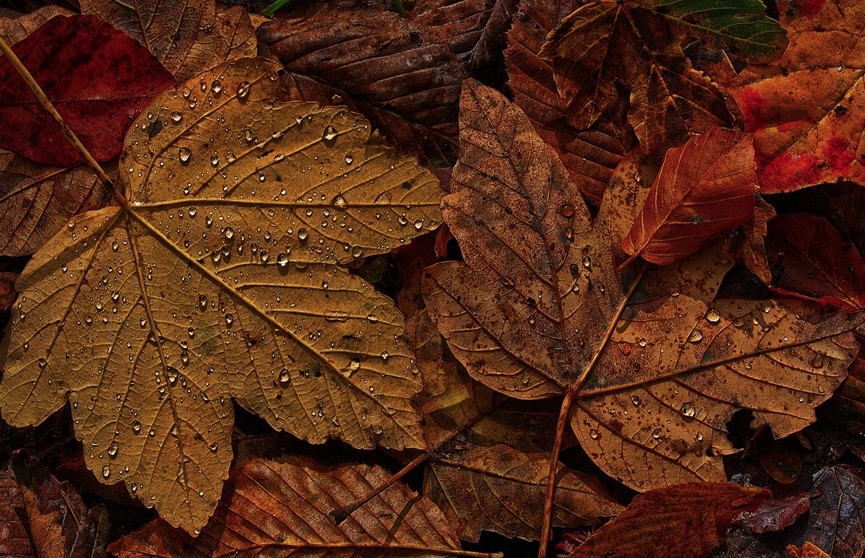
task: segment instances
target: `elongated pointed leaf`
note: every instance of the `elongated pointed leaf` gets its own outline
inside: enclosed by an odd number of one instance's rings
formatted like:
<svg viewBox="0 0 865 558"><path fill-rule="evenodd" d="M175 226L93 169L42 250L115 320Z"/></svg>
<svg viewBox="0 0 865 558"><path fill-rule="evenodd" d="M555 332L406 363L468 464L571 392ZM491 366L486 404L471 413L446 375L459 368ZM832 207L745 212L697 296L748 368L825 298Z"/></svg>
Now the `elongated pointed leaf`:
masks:
<svg viewBox="0 0 865 558"><path fill-rule="evenodd" d="M232 399L277 427L317 444L335 436L357 447L422 447L424 443L410 399L421 387L408 349L400 339L404 320L391 301L338 265L368 254L381 253L438 224L439 181L415 162L369 141L371 129L366 119L342 109L278 100L277 74L262 60L248 59L201 76L159 97L128 135L121 167L129 204L78 215L32 259L18 281L19 295L6 348L0 403L4 419L14 425L37 424L70 400L76 433L84 443L86 463L104 483L125 482L132 492L172 523L190 531L202 527L218 501L231 457ZM184 93L203 80L209 91L193 107Z"/></svg>
<svg viewBox="0 0 865 558"><path fill-rule="evenodd" d="M751 409L758 424L766 423L780 436L799 430L814 420L814 410L842 381L858 347L850 331L862 323L862 316L824 313L818 308L792 302L715 299L720 283L733 261L711 247L677 265L619 276L614 270L623 257L616 247L627 231L646 190L636 181L637 169L632 165L612 180L600 213L593 223L574 186L551 149L540 141L524 115L496 92L475 83L465 86L462 103L462 154L452 178L453 193L443 199L443 216L460 244L466 263L446 262L429 268L424 299L450 347L474 378L503 393L528 400L566 394L574 399L570 422L584 450L604 471L639 491L691 480L724 480L721 455L736 451L726 436L726 424L739 408Z"/></svg>

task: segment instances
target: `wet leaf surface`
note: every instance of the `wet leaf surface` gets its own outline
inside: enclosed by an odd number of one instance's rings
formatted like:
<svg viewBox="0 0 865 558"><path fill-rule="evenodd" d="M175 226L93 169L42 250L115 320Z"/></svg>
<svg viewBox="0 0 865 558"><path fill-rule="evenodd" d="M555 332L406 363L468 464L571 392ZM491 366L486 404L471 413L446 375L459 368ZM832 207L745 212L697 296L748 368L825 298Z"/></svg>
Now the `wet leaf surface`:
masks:
<svg viewBox="0 0 865 558"><path fill-rule="evenodd" d="M132 119L151 102L154 97L171 84L171 78L159 62L127 35L92 16L58 16L49 20L36 31L15 45L14 50L53 103L65 121L97 161L107 161L117 156L122 149L124 136ZM50 165L67 166L82 162L83 158L71 145L58 126L44 110L5 56L0 62L0 116L5 124L0 130L0 147L25 156L34 161Z"/></svg>
<svg viewBox="0 0 865 558"><path fill-rule="evenodd" d="M357 447L424 447L423 437L410 399L421 387L409 351L400 338L404 321L391 301L339 266L366 255L384 252L438 225L439 182L414 162L369 141L369 122L343 109L278 101L276 75L265 62L249 59L207 74L161 96L133 126L119 167L130 204L78 215L36 254L20 278L0 397L4 419L14 425L37 424L70 400L77 435L83 440L88 467L105 483L123 482L147 506L156 506L163 518L191 532L202 527L217 503L231 457L232 399L278 428L317 444L335 436ZM191 102L193 87L200 100Z"/></svg>

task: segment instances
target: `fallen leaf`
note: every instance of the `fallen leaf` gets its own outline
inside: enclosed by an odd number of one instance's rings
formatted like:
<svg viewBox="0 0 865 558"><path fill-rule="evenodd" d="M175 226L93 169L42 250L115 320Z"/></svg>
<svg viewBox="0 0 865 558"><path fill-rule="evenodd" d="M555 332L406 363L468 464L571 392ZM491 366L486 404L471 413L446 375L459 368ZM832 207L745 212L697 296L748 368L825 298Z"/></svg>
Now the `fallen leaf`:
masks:
<svg viewBox="0 0 865 558"><path fill-rule="evenodd" d="M772 277L767 258L765 243L765 239L768 233L768 223L777 216L777 211L757 193L755 197L754 212L752 218L749 222L724 240L724 250L738 261L742 262L750 272L766 285L771 284Z"/></svg>
<svg viewBox="0 0 865 558"><path fill-rule="evenodd" d="M88 467L106 484L122 482L147 506L155 506L164 519L189 531L202 527L219 499L231 459L232 400L272 425L316 444L335 436L356 447L424 447L421 430L409 399L421 388L408 348L400 339L404 322L392 301L338 265L385 251L439 225L439 187L434 175L371 140L368 121L343 109L279 100L277 74L263 60L247 59L207 73L159 96L132 128L119 166L127 203L77 216L33 256L20 278L0 389L3 418L12 425L38 424L70 400L77 438L82 440ZM182 94L202 81L209 86L194 108Z"/></svg>
<svg viewBox="0 0 865 558"><path fill-rule="evenodd" d="M18 276L18 273L8 272L0 272L0 314L4 314L9 311L17 295L14 287Z"/></svg>
<svg viewBox="0 0 865 558"><path fill-rule="evenodd" d="M723 535L737 514L754 509L771 496L768 490L725 483L688 483L651 491L637 496L624 512L601 528L566 558L591 558L603 556L615 556L619 558L683 557L698 558L707 556L723 542Z"/></svg>
<svg viewBox="0 0 865 558"><path fill-rule="evenodd" d="M631 97L629 119L645 153L658 157L669 147L684 143L690 134L701 133L715 126L729 126L736 116L722 89L706 75L694 69L682 50L681 43L693 37L716 49L726 49L745 59L770 60L779 55L786 42L783 31L776 22L763 15L763 5L760 1L746 0L706 7L702 2L660 2L656 0L619 1L608 0L584 5L565 18L549 36L540 53L541 57L551 60L559 93L570 103L570 123L578 128L588 127L618 101L620 86L629 89Z"/></svg>
<svg viewBox="0 0 865 558"><path fill-rule="evenodd" d="M514 433L524 429L530 432L544 432L529 425L523 413L496 414L483 420L498 423L507 440L487 439L479 434L490 427L480 423L467 443L437 452L426 472L424 492L439 506L455 526L461 539L476 542L483 531L497 532L509 538L518 537L528 540L538 540L542 523L547 476L549 469L549 451L552 441L543 449L523 448L520 440L514 438ZM553 519L553 526L566 527L598 524L604 518L616 515L623 509L608 493L594 476L579 472L559 463L557 467L557 487ZM555 415L550 412L540 424L552 435L555 431Z"/></svg>
<svg viewBox="0 0 865 558"><path fill-rule="evenodd" d="M96 160L101 162L116 158L123 146L123 139L132 119L171 83L171 77L151 55L127 35L92 16L60 16L50 19L36 31L15 45L13 49L69 126ZM0 59L0 118L6 123L0 129L0 147L25 156L34 161L50 165L67 166L82 162L83 158L67 139L59 127L41 106L7 58Z"/></svg>
<svg viewBox="0 0 865 558"><path fill-rule="evenodd" d="M448 45L451 50L473 75L482 75L495 74L502 62L501 58L505 43L506 33L517 10L518 0L426 0L418 3L409 14L410 20L436 42Z"/></svg>
<svg viewBox="0 0 865 558"><path fill-rule="evenodd" d="M64 226L76 214L103 207L111 200L111 193L86 166L67 169L36 164L21 156L8 152L0 151L0 219L5 225L0 231L0 254L7 256L29 255L46 242Z"/></svg>
<svg viewBox="0 0 865 558"><path fill-rule="evenodd" d="M758 458L761 465L768 475L777 482L785 484L795 483L802 472L803 467L802 460L796 450L796 443L792 437L769 440L758 449Z"/></svg>
<svg viewBox="0 0 865 558"><path fill-rule="evenodd" d="M420 29L394 12L378 7L358 7L347 9L316 5L309 16L274 20L261 26L258 31L260 40L274 52L285 66L282 79L293 98L331 104L349 103L350 107L364 114L401 150L422 151L433 166L450 166L457 155L457 107L461 82L466 73L447 45L434 42Z"/></svg>
<svg viewBox="0 0 865 558"><path fill-rule="evenodd" d="M776 291L797 296L829 306L856 312L865 308L865 263L855 246L845 241L825 218L803 213L792 215L780 215L769 223L766 247L773 277L772 284Z"/></svg>
<svg viewBox="0 0 865 558"><path fill-rule="evenodd" d="M0 471L0 551L4 558L29 558L61 556L68 558L97 558L106 556L109 522L106 510L102 507L88 508L78 493L68 483L58 481L38 461L20 456L14 456L8 471Z"/></svg>
<svg viewBox="0 0 865 558"><path fill-rule="evenodd" d="M245 57L255 56L257 52L257 40L248 14L242 8L234 7L218 13L215 0L190 0L183 2L166 2L158 0L137 0L132 4L119 0L80 0L81 13L97 15L115 27L127 33L153 54L174 77L176 83L182 83L197 75L225 63ZM197 91L191 99L200 96Z"/></svg>
<svg viewBox="0 0 865 558"><path fill-rule="evenodd" d="M508 47L505 53L508 75L508 85L514 96L514 101L532 121L539 135L554 148L583 195L593 204L598 205L616 166L637 143L626 121L627 103L621 102L607 110L596 123L586 129L576 129L568 123L568 102L559 95L550 64L538 56L547 34L557 26L563 18L582 3L578 0L572 0L555 3L538 0L523 0L518 8L520 16L516 18L508 35Z"/></svg>
<svg viewBox="0 0 865 558"><path fill-rule="evenodd" d="M594 224L562 164L534 132L526 116L498 93L475 82L465 83L461 109L462 153L452 178L452 193L443 199L443 216L459 243L465 263L445 262L429 268L423 289L429 310L451 349L473 378L513 398L536 399L565 395L564 407L572 404L570 423L587 455L607 474L640 491L695 480L724 481L722 455L737 451L726 437L727 423L740 408L752 410L756 426L767 423L780 438L814 421L814 407L827 399L842 380L859 347L850 333L863 319L843 313L825 313L811 305L775 300L714 299L721 281L733 262L711 247L675 265L639 272L629 268L621 278L614 270L623 257L616 250L647 190L635 181L633 163L613 179Z"/></svg>
<svg viewBox="0 0 865 558"><path fill-rule="evenodd" d="M804 544L810 542L824 551L833 558L860 558L865 550L865 528L860 520L865 504L865 472L860 468L834 464L815 473L810 492L810 511L807 517L807 524L797 529L780 541L770 538L746 534L733 530L727 537L728 551L744 558L787 558L785 547Z"/></svg>
<svg viewBox="0 0 865 558"><path fill-rule="evenodd" d="M810 509L810 500L807 492L801 492L789 496L773 498L762 502L756 509L742 512L733 519L733 525L741 528L750 533L759 534L782 531L791 525Z"/></svg>
<svg viewBox="0 0 865 558"><path fill-rule="evenodd" d="M747 67L729 89L741 109L746 131L753 133L761 191L766 194L788 192L821 183L845 179L865 184L865 169L862 164L862 147L858 139L865 128L865 107L862 100L865 95L865 65L858 56L858 45L865 27L865 6L855 0L824 1L804 3L787 0L779 0L778 6L782 24L788 29L790 44L782 57L771 65ZM815 12L809 4L819 5Z"/></svg>
<svg viewBox="0 0 865 558"><path fill-rule="evenodd" d="M70 11L57 5L46 5L32 12L15 17L4 17L0 18L0 35L8 44L12 45L23 40L50 19L56 16L68 16L75 15Z"/></svg>
<svg viewBox="0 0 865 558"><path fill-rule="evenodd" d="M109 550L119 558L154 557L281 556L290 555L348 557L373 556L459 556L460 543L439 510L427 499L416 495L403 485L392 486L357 510L344 521L336 525L328 514L330 510L347 505L358 495L387 480L389 474L381 468L364 465L345 465L331 469L311 468L292 461L284 463L257 459L233 471L230 495L221 505L211 521L195 539L157 520L112 544Z"/></svg>
<svg viewBox="0 0 865 558"><path fill-rule="evenodd" d="M794 545L788 545L786 549L791 558L832 558L831 556L823 551L811 542L806 542L799 548Z"/></svg>
<svg viewBox="0 0 865 558"><path fill-rule="evenodd" d="M736 132L715 128L693 138L682 146L669 149L643 206L622 246L626 253L662 265L674 263L694 253L723 233L734 229L753 219L756 190L756 173L753 160L754 152L751 138Z"/></svg>

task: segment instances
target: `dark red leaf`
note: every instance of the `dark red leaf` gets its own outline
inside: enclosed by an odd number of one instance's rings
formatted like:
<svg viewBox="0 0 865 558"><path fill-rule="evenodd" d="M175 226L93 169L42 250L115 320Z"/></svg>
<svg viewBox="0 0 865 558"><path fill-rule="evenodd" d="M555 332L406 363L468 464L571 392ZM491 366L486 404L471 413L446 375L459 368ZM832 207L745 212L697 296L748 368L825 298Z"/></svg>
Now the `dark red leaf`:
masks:
<svg viewBox="0 0 865 558"><path fill-rule="evenodd" d="M171 84L173 78L152 55L135 40L94 16L59 16L51 19L24 40L16 44L13 49L53 103L65 121L97 161L107 161L117 156L122 148L124 135L132 121L155 96ZM56 166L69 166L84 161L65 137L60 128L42 107L8 60L4 57L0 62L0 146L35 161Z"/></svg>
<svg viewBox="0 0 865 558"><path fill-rule="evenodd" d="M826 219L808 214L780 215L769 223L766 244L775 290L785 294L793 294L819 303L852 311L857 311L865 308L865 263L855 246L845 240Z"/></svg>
<svg viewBox="0 0 865 558"><path fill-rule="evenodd" d="M794 523L799 517L810 509L810 499L807 491L763 502L756 510L740 513L733 521L733 525L740 527L751 533L758 534L781 531Z"/></svg>

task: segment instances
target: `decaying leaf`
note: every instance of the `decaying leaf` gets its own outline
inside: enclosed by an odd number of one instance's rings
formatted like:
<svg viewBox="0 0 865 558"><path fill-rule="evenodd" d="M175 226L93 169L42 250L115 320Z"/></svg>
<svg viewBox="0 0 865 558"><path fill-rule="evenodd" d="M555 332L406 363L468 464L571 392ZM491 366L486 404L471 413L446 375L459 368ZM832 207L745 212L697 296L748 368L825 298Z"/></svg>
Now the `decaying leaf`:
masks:
<svg viewBox="0 0 865 558"><path fill-rule="evenodd" d="M55 16L12 48L56 107L61 116L97 161L107 161L116 157L123 146L123 138L131 121L159 93L171 84L171 77L149 53L128 36L94 16ZM59 127L42 107L7 58L0 59L0 119L5 123L0 129L0 147L25 156L34 161L50 165L67 166L82 162L83 158L69 142Z"/></svg>
<svg viewBox="0 0 865 558"><path fill-rule="evenodd" d="M466 73L447 45L433 41L419 28L397 14L380 6L360 6L348 9L316 4L311 7L309 15L272 21L261 26L258 31L260 40L271 48L285 66L282 79L293 98L331 104L346 103L366 116L401 150L421 150L426 158L436 166L450 166L456 157L457 127L457 107L461 82Z"/></svg>
<svg viewBox="0 0 865 558"><path fill-rule="evenodd" d="M565 407L572 403L570 423L587 454L607 473L640 491L695 480L723 481L725 477L720 456L736 451L726 436L726 424L739 408L752 410L756 425L768 424L779 437L795 432L814 420L814 407L828 398L842 380L859 347L850 332L863 318L842 313L832 314L806 304L774 300L714 299L721 281L733 263L712 246L676 265L616 275L616 264L625 258L617 250L647 190L633 178L638 170L634 165L617 170L594 224L561 163L533 131L525 115L494 90L467 81L461 104L461 156L452 178L452 193L443 199L443 216L460 245L466 263L444 262L429 269L424 288L427 305L452 351L476 380L512 397L532 400L565 394Z"/></svg>
<svg viewBox="0 0 865 558"><path fill-rule="evenodd" d="M784 293L796 295L829 306L840 308L853 312L865 309L865 263L855 246L845 241L826 219L808 214L779 215L769 223L766 247L773 272L773 287Z"/></svg>
<svg viewBox="0 0 865 558"><path fill-rule="evenodd" d="M0 402L4 419L14 425L38 424L70 400L76 435L83 441L87 465L105 483L123 482L147 506L156 506L162 518L189 531L201 528L217 504L231 457L232 400L279 428L317 444L333 436L357 447L424 447L421 430L410 400L421 386L402 338L403 319L390 300L339 266L363 256L385 252L438 225L440 187L432 173L370 140L370 123L347 110L279 100L277 75L261 60L247 59L207 73L159 96L132 128L119 167L128 202L75 217L33 257L19 279L11 333L7 338ZM197 104L189 103L190 89L196 88Z"/></svg>
<svg viewBox="0 0 865 558"><path fill-rule="evenodd" d="M729 125L735 115L718 85L707 76L693 68L680 45L688 38L696 38L716 49L726 49L746 59L766 61L778 56L786 41L783 30L772 20L762 14L764 8L760 0L741 0L721 4L698 1L640 0L605 0L584 5L565 18L543 46L541 56L552 61L558 90L570 103L569 120L577 128L586 128L617 102L620 86L631 91L629 119L645 153L660 155L666 148L684 143L690 134L703 132L712 127Z"/></svg>
<svg viewBox="0 0 865 558"><path fill-rule="evenodd" d="M760 503L771 496L768 490L725 483L689 483L649 492L637 496L624 512L604 526L566 558L593 558L601 556L615 556L619 558L664 558L673 556L703 558L723 542L723 535L737 514L757 508Z"/></svg>
<svg viewBox="0 0 865 558"><path fill-rule="evenodd" d="M53 5L46 5L32 12L16 17L4 17L0 18L0 36L10 45L20 42L50 19L58 15L67 16L73 15L73 12L59 6Z"/></svg>
<svg viewBox="0 0 865 558"><path fill-rule="evenodd" d="M69 169L39 165L10 152L0 151L0 220L4 225L0 230L0 254L7 256L29 255L48 240L76 214L104 207L111 198L111 194L90 170L83 166Z"/></svg>
<svg viewBox="0 0 865 558"><path fill-rule="evenodd" d="M467 440L437 452L426 472L424 492L444 511L462 540L477 541L482 531L496 532L512 538L519 537L528 540L538 540L542 523L547 476L549 469L549 450L555 430L556 415L550 413L536 417L524 412L498 412L486 417L468 432ZM571 527L601 523L602 519L616 515L623 509L607 492L596 478L559 464L557 468L557 490L555 495L553 525ZM535 433L544 432L545 447L540 448L537 440L527 443L512 434L521 429Z"/></svg>
<svg viewBox="0 0 865 558"><path fill-rule="evenodd" d="M747 132L752 132L759 165L758 174L762 191L767 194L791 191L821 183L845 179L865 184L865 168L862 163L863 146L860 139L865 127L865 65L859 53L865 22L865 5L855 0L802 2L781 0L778 5L782 23L789 31L790 43L782 58L771 65L747 67L730 89L740 106Z"/></svg>
<svg viewBox="0 0 865 558"><path fill-rule="evenodd" d="M805 542L800 548L793 545L789 545L785 548L787 552L791 558L832 558L831 556L812 543L810 542Z"/></svg>
<svg viewBox="0 0 865 558"><path fill-rule="evenodd" d="M578 0L572 0L555 3L542 0L523 0L518 8L520 16L516 18L508 35L508 47L505 53L509 87L514 94L514 101L532 121L543 140L553 146L582 194L593 204L599 204L615 167L637 143L626 121L627 103L620 102L611 107L590 128L578 130L568 123L568 102L559 95L550 64L538 55L548 32L556 28L560 21L582 3Z"/></svg>
<svg viewBox="0 0 865 558"><path fill-rule="evenodd" d="M392 486L357 510L344 521L336 525L328 514L331 510L348 504L388 478L387 472L380 468L364 465L347 465L328 470L307 467L295 462L284 463L257 459L234 471L231 482L231 495L220 507L201 535L194 539L167 526L164 522L155 521L110 546L110 551L120 558L163 558L239 556L278 557L289 555L347 557L384 556L459 556L460 543L435 505L401 485Z"/></svg>
<svg viewBox="0 0 865 558"><path fill-rule="evenodd" d="M648 261L659 264L670 264L681 260L694 253L724 232L730 231L754 218L754 203L756 191L756 175L752 138L735 132L714 127L704 134L694 137L682 146L669 149L657 177L651 187L647 198L621 248L630 256L639 256Z"/></svg>
<svg viewBox="0 0 865 558"><path fill-rule="evenodd" d="M132 4L118 0L81 0L80 4L82 13L96 15L133 37L156 57L175 78L176 83L183 83L198 74L230 61L245 57L255 56L257 51L257 40L248 14L242 8L232 8L218 13L215 0L190 0L183 2L166 2L158 0L138 0ZM205 97L204 90L190 98Z"/></svg>
<svg viewBox="0 0 865 558"><path fill-rule="evenodd" d="M453 52L473 74L487 74L495 71L501 63L501 54L505 44L506 32L517 9L518 0L425 0L414 7L409 14L414 24L425 31L436 42L448 45Z"/></svg>

